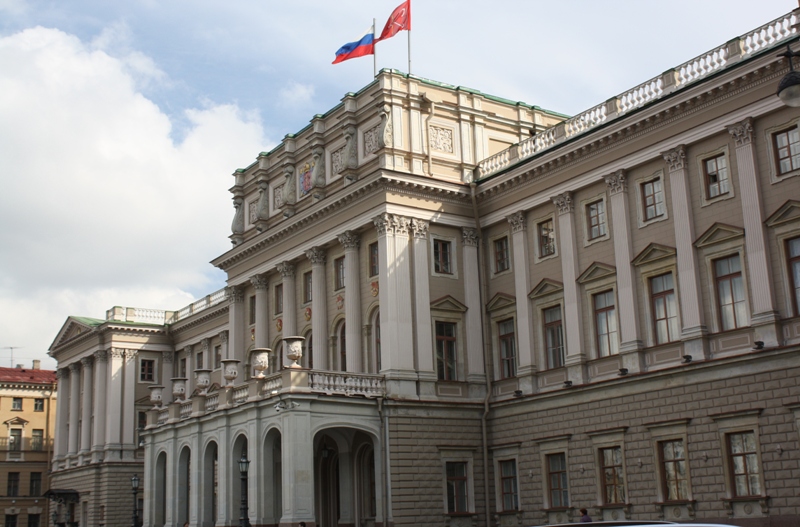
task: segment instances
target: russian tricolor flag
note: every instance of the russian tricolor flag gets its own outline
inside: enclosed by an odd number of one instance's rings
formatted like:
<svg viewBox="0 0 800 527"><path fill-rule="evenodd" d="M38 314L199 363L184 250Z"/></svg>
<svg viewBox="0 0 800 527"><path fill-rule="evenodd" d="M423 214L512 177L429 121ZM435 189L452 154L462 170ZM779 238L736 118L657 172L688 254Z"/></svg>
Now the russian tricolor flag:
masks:
<svg viewBox="0 0 800 527"><path fill-rule="evenodd" d="M332 64L334 64L353 58L374 54L374 28L370 27L364 35L359 40L345 44L336 53L336 57Z"/></svg>

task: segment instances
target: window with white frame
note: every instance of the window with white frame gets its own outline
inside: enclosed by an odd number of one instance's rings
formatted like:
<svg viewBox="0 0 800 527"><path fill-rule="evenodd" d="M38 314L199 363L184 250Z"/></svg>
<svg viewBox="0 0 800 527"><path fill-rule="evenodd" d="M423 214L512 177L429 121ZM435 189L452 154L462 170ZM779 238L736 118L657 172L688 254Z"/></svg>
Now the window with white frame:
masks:
<svg viewBox="0 0 800 527"><path fill-rule="evenodd" d="M591 241L604 237L607 233L606 222L605 201L600 199L586 204L585 209L587 239Z"/></svg>
<svg viewBox="0 0 800 527"><path fill-rule="evenodd" d="M716 422L724 460L723 467L726 483L725 493L728 500L745 500L750 497L757 501L765 495L759 433L759 417L761 413L761 409L751 409L712 415L710 417Z"/></svg>
<svg viewBox="0 0 800 527"><path fill-rule="evenodd" d="M434 272L440 274L453 274L452 261L452 241L437 238L433 238L433 258Z"/></svg>
<svg viewBox="0 0 800 527"><path fill-rule="evenodd" d="M334 267L334 289L337 290L343 289L345 286L345 256L340 257L335 259L333 267Z"/></svg>
<svg viewBox="0 0 800 527"><path fill-rule="evenodd" d="M279 315L283 313L283 283L277 284L274 288L274 314Z"/></svg>
<svg viewBox="0 0 800 527"><path fill-rule="evenodd" d="M790 293L794 316L800 316L800 236L786 240L786 251L790 288Z"/></svg>
<svg viewBox="0 0 800 527"><path fill-rule="evenodd" d="M369 277L378 276L379 272L379 247L377 242L368 245L369 269Z"/></svg>
<svg viewBox="0 0 800 527"><path fill-rule="evenodd" d="M731 190L731 187L725 153L721 153L712 157L704 159L702 162L705 185L705 193L706 199L711 200L729 194Z"/></svg>
<svg viewBox="0 0 800 527"><path fill-rule="evenodd" d="M556 243L555 236L554 219L551 217L536 224L537 248L539 258L544 258L556 255Z"/></svg>
<svg viewBox="0 0 800 527"><path fill-rule="evenodd" d="M504 512L509 511L515 511L519 510L517 471L516 459L505 459L498 462L500 474L499 473L501 495L500 510Z"/></svg>
<svg viewBox="0 0 800 527"><path fill-rule="evenodd" d="M570 506L568 478L568 449L570 434L550 437L537 441L540 457L540 463L543 468L545 488L543 490L544 509L548 511L548 523L564 522L564 516L557 513L562 512Z"/></svg>
<svg viewBox="0 0 800 527"><path fill-rule="evenodd" d="M140 359L140 365L139 382L155 382L155 373L156 361L153 359L146 359L142 358L144 359Z"/></svg>
<svg viewBox="0 0 800 527"><path fill-rule="evenodd" d="M22 411L23 409L23 403L22 398L17 397L13 397L15 398L12 398L12 408L11 406L12 411Z"/></svg>
<svg viewBox="0 0 800 527"><path fill-rule="evenodd" d="M457 326L454 322L435 321L436 356L437 374L439 380L453 381L458 379L457 374Z"/></svg>
<svg viewBox="0 0 800 527"><path fill-rule="evenodd" d="M641 183L641 193L643 217L644 221L649 221L665 215L665 209L664 196L661 177L657 177Z"/></svg>
<svg viewBox="0 0 800 527"><path fill-rule="evenodd" d="M775 159L778 175L784 175L794 171L800 169L800 130L796 124L792 127L772 133L772 139L774 150Z"/></svg>
<svg viewBox="0 0 800 527"><path fill-rule="evenodd" d="M617 445L599 449L599 453L598 458L600 462L602 495L604 505L624 504L626 500L625 476L623 464L623 456L622 447Z"/></svg>

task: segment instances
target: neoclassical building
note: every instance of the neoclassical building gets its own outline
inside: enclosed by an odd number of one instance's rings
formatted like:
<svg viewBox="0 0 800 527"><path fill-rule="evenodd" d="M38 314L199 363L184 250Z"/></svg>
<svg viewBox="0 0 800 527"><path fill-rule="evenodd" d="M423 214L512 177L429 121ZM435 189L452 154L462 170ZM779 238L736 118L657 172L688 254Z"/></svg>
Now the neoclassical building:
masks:
<svg viewBox="0 0 800 527"><path fill-rule="evenodd" d="M517 526L576 521L583 506L596 518L719 521L748 526L789 526L800 521L800 450L800 109L785 106L774 93L790 65L780 52L799 45L792 12L573 117L385 69L368 85L233 174L232 248L211 262L227 274L227 287L175 312L114 307L103 320L70 317L51 349L62 374L53 482L81 491L81 525L115 525L130 517L130 506L112 499L133 472L142 473L144 526L239 525L243 503L253 526L371 527L392 525ZM250 465L244 477L238 463L244 456Z"/></svg>

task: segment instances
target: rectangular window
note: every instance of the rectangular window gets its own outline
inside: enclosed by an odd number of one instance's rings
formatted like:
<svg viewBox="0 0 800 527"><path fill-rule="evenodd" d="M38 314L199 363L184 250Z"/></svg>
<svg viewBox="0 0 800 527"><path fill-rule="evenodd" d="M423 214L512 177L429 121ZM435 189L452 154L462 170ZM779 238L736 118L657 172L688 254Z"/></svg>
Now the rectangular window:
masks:
<svg viewBox="0 0 800 527"><path fill-rule="evenodd" d="M28 527L40 527L40 514L29 514L28 517Z"/></svg>
<svg viewBox="0 0 800 527"><path fill-rule="evenodd" d="M539 256L541 258L555 254L555 238L554 223L552 219L549 219L538 224L537 229Z"/></svg>
<svg viewBox="0 0 800 527"><path fill-rule="evenodd" d="M180 359L179 364L179 376L182 378L186 378L187 368L187 362L185 357Z"/></svg>
<svg viewBox="0 0 800 527"><path fill-rule="evenodd" d="M202 369L205 367L204 362L204 353L199 351L196 355L196 360L195 364L197 369Z"/></svg>
<svg viewBox="0 0 800 527"><path fill-rule="evenodd" d="M376 242L369 245L368 249L369 257L369 276L371 277L378 276L379 272L379 254L378 243Z"/></svg>
<svg viewBox="0 0 800 527"><path fill-rule="evenodd" d="M601 200L591 203L586 206L587 229L589 241L604 236L606 232L605 204L603 200Z"/></svg>
<svg viewBox="0 0 800 527"><path fill-rule="evenodd" d="M433 239L434 253L434 271L437 273L448 274L452 274L451 242L449 241L438 239Z"/></svg>
<svg viewBox="0 0 800 527"><path fill-rule="evenodd" d="M513 511L518 510L517 473L516 472L516 460L512 459L499 462L500 468L500 473L503 511Z"/></svg>
<svg viewBox="0 0 800 527"><path fill-rule="evenodd" d="M5 517L5 527L17 527L18 525L18 515L14 514L15 515L6 514Z"/></svg>
<svg viewBox="0 0 800 527"><path fill-rule="evenodd" d="M22 398L14 397L12 400L12 408L10 408L14 411L22 411L23 407L22 406Z"/></svg>
<svg viewBox="0 0 800 527"><path fill-rule="evenodd" d="M714 261L714 267L717 290L720 324L723 331L739 328L747 324L744 288L739 254L719 259Z"/></svg>
<svg viewBox="0 0 800 527"><path fill-rule="evenodd" d="M516 356L514 319L508 319L498 323L499 344L500 348L501 372L502 378L510 378L516 376Z"/></svg>
<svg viewBox="0 0 800 527"><path fill-rule="evenodd" d="M282 314L283 310L283 284L277 284L274 289L274 297L275 315Z"/></svg>
<svg viewBox="0 0 800 527"><path fill-rule="evenodd" d="M137 412L137 430L141 431L145 429L147 425L147 413L145 412L139 411L141 412Z"/></svg>
<svg viewBox="0 0 800 527"><path fill-rule="evenodd" d="M664 491L664 501L684 501L689 499L689 484L686 463L686 458L683 440L671 440L659 442L659 453L662 466L662 483Z"/></svg>
<svg viewBox="0 0 800 527"><path fill-rule="evenodd" d="M221 362L222 360L222 346L217 344L214 348L214 369L220 369L222 364Z"/></svg>
<svg viewBox="0 0 800 527"><path fill-rule="evenodd" d="M140 382L154 382L155 360L151 359L142 359L140 362Z"/></svg>
<svg viewBox="0 0 800 527"><path fill-rule="evenodd" d="M312 302L313 296L312 297L313 284L312 280L313 276L311 271L304 273L303 278L303 302L308 303Z"/></svg>
<svg viewBox="0 0 800 527"><path fill-rule="evenodd" d="M35 497L39 497L42 493L42 472L31 472L30 475L29 496Z"/></svg>
<svg viewBox="0 0 800 527"><path fill-rule="evenodd" d="M703 161L703 167L705 175L707 198L710 199L723 195L728 194L730 190L730 186L727 167L727 163L724 153L717 156Z"/></svg>
<svg viewBox="0 0 800 527"><path fill-rule="evenodd" d="M593 299L595 315L596 333L596 337L598 353L598 357L603 357L618 353L617 325L615 311L614 291L608 291L594 295Z"/></svg>
<svg viewBox="0 0 800 527"><path fill-rule="evenodd" d="M22 448L22 429L11 429L9 432L9 451L20 451Z"/></svg>
<svg viewBox="0 0 800 527"><path fill-rule="evenodd" d="M787 250L788 266L790 278L791 294L793 302L794 312L794 316L800 316L800 237L787 240Z"/></svg>
<svg viewBox="0 0 800 527"><path fill-rule="evenodd" d="M660 178L657 178L642 184L642 194L644 218L647 221L664 215L664 199L662 187L662 182Z"/></svg>
<svg viewBox="0 0 800 527"><path fill-rule="evenodd" d="M563 328L562 324L561 305L548 308L543 311L544 325L544 330L546 349L546 357L548 369L563 367L564 362Z"/></svg>
<svg viewBox="0 0 800 527"><path fill-rule="evenodd" d="M464 513L469 512L468 505L468 485L467 462L446 462L447 505L448 509L448 513Z"/></svg>
<svg viewBox="0 0 800 527"><path fill-rule="evenodd" d="M334 260L334 289L337 290L345 288L345 260L344 256L343 256Z"/></svg>
<svg viewBox="0 0 800 527"><path fill-rule="evenodd" d="M604 504L621 504L625 503L625 488L622 458L622 449L618 446L600 449L601 471Z"/></svg>
<svg viewBox="0 0 800 527"><path fill-rule="evenodd" d="M662 344L679 340L680 336L672 273L668 273L650 279L651 298L653 315L654 333L656 344Z"/></svg>
<svg viewBox="0 0 800 527"><path fill-rule="evenodd" d="M457 380L456 367L456 323L442 322L437 321L435 324L436 338L437 373L439 380Z"/></svg>
<svg viewBox="0 0 800 527"><path fill-rule="evenodd" d="M9 472L7 482L7 496L11 497L15 497L19 495L19 490L20 472Z"/></svg>
<svg viewBox="0 0 800 527"><path fill-rule="evenodd" d="M800 168L800 133L797 127L792 127L794 128L773 134L776 162L779 174L785 174Z"/></svg>
<svg viewBox="0 0 800 527"><path fill-rule="evenodd" d="M756 438L753 431L727 434L730 470L734 495L736 497L761 496L762 490L758 462Z"/></svg>
<svg viewBox="0 0 800 527"><path fill-rule="evenodd" d="M44 410L44 399L35 399L34 402L34 411L37 412L43 412Z"/></svg>
<svg viewBox="0 0 800 527"><path fill-rule="evenodd" d="M31 450L36 451L43 451L44 447L44 442L43 429L32 429L31 446Z"/></svg>
<svg viewBox="0 0 800 527"><path fill-rule="evenodd" d="M507 236L494 241L494 251L495 273L499 273L508 270L510 267L509 252L509 245Z"/></svg>
<svg viewBox="0 0 800 527"><path fill-rule="evenodd" d="M254 325L256 321L256 298L254 295L250 295L248 301L249 317L248 321L249 325Z"/></svg>
<svg viewBox="0 0 800 527"><path fill-rule="evenodd" d="M567 481L567 476L566 455L562 453L551 454L546 456L550 497L550 508L565 508L569 506L569 499Z"/></svg>

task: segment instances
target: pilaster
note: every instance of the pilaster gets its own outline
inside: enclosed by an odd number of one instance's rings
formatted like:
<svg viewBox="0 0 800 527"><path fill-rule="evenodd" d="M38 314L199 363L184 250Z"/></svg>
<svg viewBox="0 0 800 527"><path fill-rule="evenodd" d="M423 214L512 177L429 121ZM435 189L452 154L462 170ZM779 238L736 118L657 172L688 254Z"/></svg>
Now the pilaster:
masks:
<svg viewBox="0 0 800 527"><path fill-rule="evenodd" d="M92 444L92 463L100 462L103 458L103 452L106 435L106 416L108 372L108 353L104 350L100 350L94 353L94 373L95 377L94 388L93 412L94 418Z"/></svg>
<svg viewBox="0 0 800 527"><path fill-rule="evenodd" d="M56 369L57 382L61 395L61 404L56 405L56 430L54 436L54 448L53 471L60 467L60 463L67 454L68 448L69 398L71 380L68 367Z"/></svg>
<svg viewBox="0 0 800 527"><path fill-rule="evenodd" d="M511 239L513 258L513 267L516 303L517 373L519 388L524 393L533 393L536 389L533 377L537 370L536 358L534 353L532 319L528 294L531 289L529 269L530 253L527 235L527 220L525 211L519 211L507 217L512 232Z"/></svg>
<svg viewBox="0 0 800 527"><path fill-rule="evenodd" d="M254 287L256 292L255 297L255 348L269 348L268 336L269 306L269 283L265 275L258 275L251 278L250 281Z"/></svg>
<svg viewBox="0 0 800 527"><path fill-rule="evenodd" d="M137 362L137 351L129 349L125 352L124 388L122 434L123 459L133 460L135 456L135 451L137 447L135 438L136 418L135 407L136 403L135 398L138 373Z"/></svg>
<svg viewBox="0 0 800 527"><path fill-rule="evenodd" d="M462 228L462 250L464 274L464 296L467 309L464 316L466 340L465 344L466 352L466 380L471 383L485 383L485 377L483 349L482 324L481 315L483 308L481 304L479 270L479 257L478 253L480 240L479 232L473 228Z"/></svg>
<svg viewBox="0 0 800 527"><path fill-rule="evenodd" d="M88 463L90 460L88 456L91 449L92 437L91 424L92 426L92 403L94 391L93 390L93 357L86 357L81 359L83 392L81 413L82 417L81 422L81 431L80 448L81 464Z"/></svg>
<svg viewBox="0 0 800 527"><path fill-rule="evenodd" d="M229 338L226 358L231 359L237 359L241 361L238 366L238 378L244 378L244 366L247 362L246 352L247 346L245 340L244 293L242 287L238 286L230 286L226 288L226 293L229 303L229 322L228 326ZM187 376L189 372L189 366L187 363Z"/></svg>
<svg viewBox="0 0 800 527"><path fill-rule="evenodd" d="M280 520L280 527L293 527L303 520L309 524L313 524L315 516L314 505L314 463L313 440L311 426L311 416L307 408L307 403L299 403L292 401L286 401L286 409L281 414L282 433L281 440L281 463L283 488L282 497L282 509L283 513Z"/></svg>
<svg viewBox="0 0 800 527"><path fill-rule="evenodd" d="M429 273L429 245L428 238L429 222L418 219L411 219L411 230L413 234L414 275L414 289L416 341L416 358L420 384L420 395L435 396L435 385L437 377L434 365L433 339L431 323Z"/></svg>
<svg viewBox="0 0 800 527"><path fill-rule="evenodd" d="M70 386L69 413L69 433L68 454L71 458L70 465L76 464L76 460L72 459L78 452L79 447L80 421L80 385L81 371L79 362L75 362L69 365L71 381Z"/></svg>
<svg viewBox="0 0 800 527"><path fill-rule="evenodd" d="M310 260L312 267L312 343L313 365L315 369L329 369L327 347L328 340L327 329L327 301L325 268L327 253L322 247L314 247L306 252L306 257Z"/></svg>
<svg viewBox="0 0 800 527"><path fill-rule="evenodd" d="M354 231L347 231L337 237L345 250L345 310L346 353L348 365L343 365L343 371L363 372L365 368L364 359L361 349L361 328L362 324L361 315L361 300L359 264L359 257L360 237Z"/></svg>
<svg viewBox="0 0 800 527"><path fill-rule="evenodd" d="M109 383L107 396L106 415L105 454L104 461L115 461L120 459L120 455L122 431L121 427L123 386L123 364L125 353L124 349L112 348L110 354L108 377Z"/></svg>

